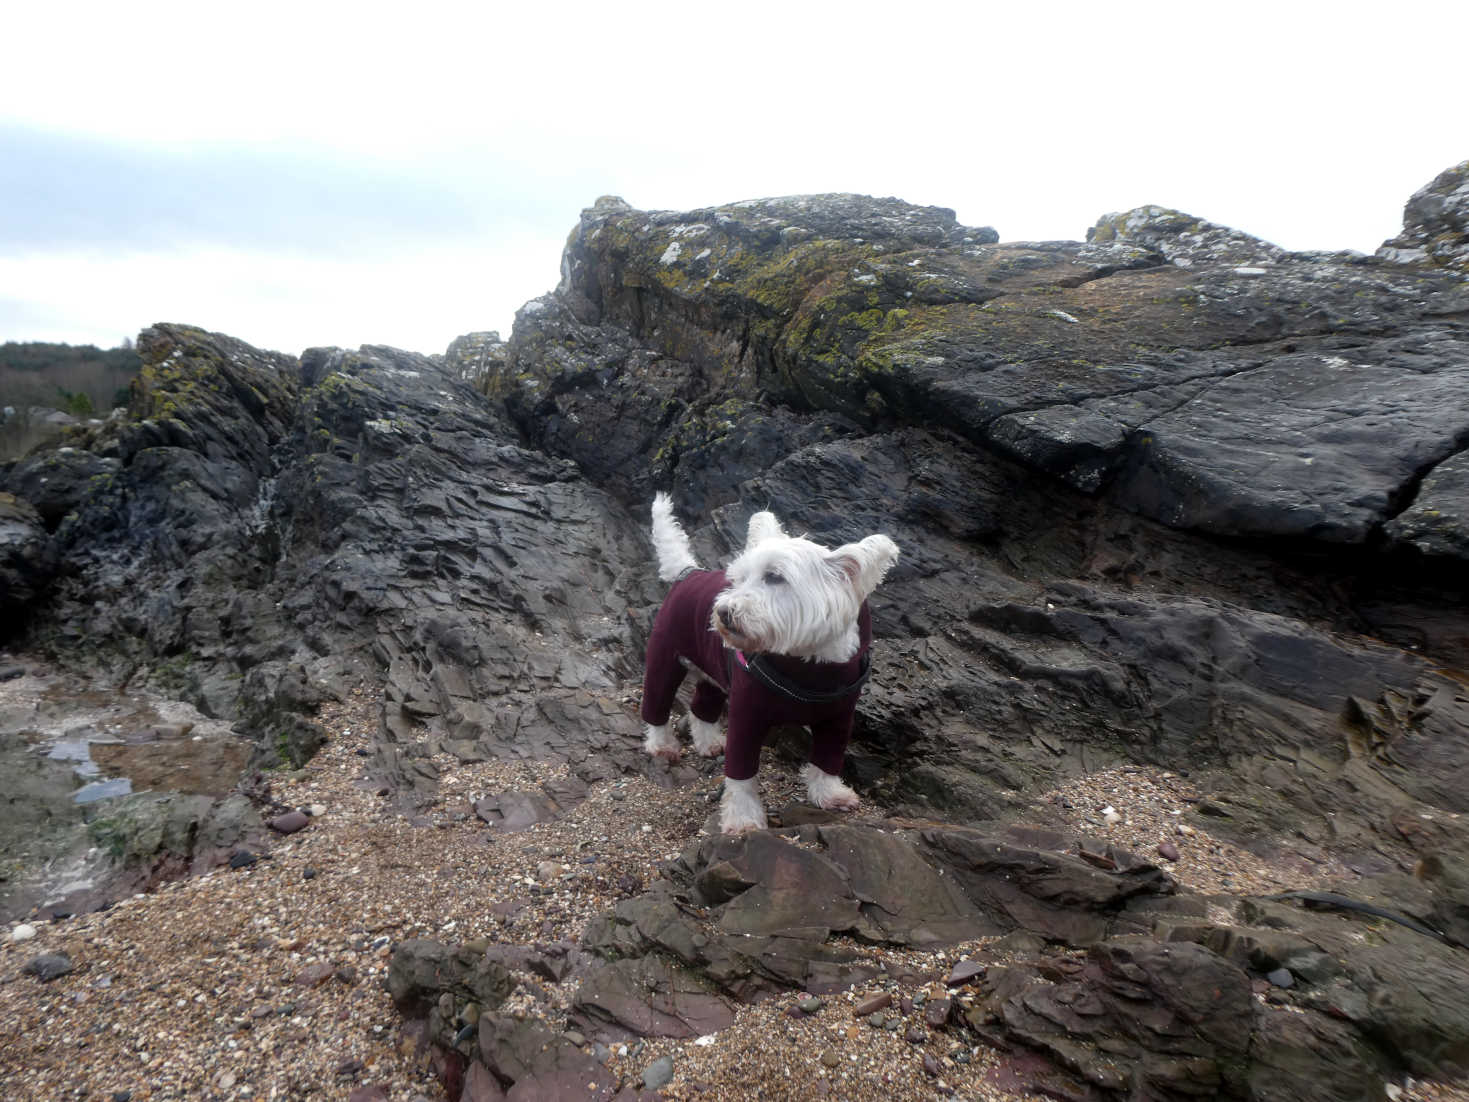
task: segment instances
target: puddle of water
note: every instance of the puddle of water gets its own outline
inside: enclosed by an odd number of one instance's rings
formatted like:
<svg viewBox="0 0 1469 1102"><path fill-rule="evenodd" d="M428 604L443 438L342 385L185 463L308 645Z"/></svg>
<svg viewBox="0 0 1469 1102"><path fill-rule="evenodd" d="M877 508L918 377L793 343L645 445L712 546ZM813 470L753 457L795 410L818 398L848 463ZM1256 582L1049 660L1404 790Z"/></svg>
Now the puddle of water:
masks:
<svg viewBox="0 0 1469 1102"><path fill-rule="evenodd" d="M77 790L73 795L74 802L81 804L91 803L98 800L130 794L132 790L131 780L125 777L90 782ZM94 765L93 772L97 772Z"/></svg>

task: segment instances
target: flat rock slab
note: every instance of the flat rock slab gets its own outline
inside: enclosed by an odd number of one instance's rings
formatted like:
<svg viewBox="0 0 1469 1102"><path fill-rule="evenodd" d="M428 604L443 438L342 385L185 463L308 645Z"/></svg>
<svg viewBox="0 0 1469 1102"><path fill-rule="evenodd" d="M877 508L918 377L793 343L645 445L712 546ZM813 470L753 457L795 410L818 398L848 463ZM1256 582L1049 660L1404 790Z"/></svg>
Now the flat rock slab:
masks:
<svg viewBox="0 0 1469 1102"><path fill-rule="evenodd" d="M573 776L544 783L539 792L509 791L484 797L475 802L474 810L482 820L505 831L519 831L537 823L553 821L561 817L586 798L588 786Z"/></svg>

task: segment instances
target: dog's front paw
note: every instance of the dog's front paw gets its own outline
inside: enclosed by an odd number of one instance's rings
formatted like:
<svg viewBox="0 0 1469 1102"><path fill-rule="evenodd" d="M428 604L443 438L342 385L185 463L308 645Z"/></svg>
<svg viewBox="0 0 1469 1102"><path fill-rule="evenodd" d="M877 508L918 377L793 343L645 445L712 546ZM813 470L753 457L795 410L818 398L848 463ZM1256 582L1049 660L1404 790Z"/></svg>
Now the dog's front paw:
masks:
<svg viewBox="0 0 1469 1102"><path fill-rule="evenodd" d="M650 756L673 763L681 759L681 750L675 737L669 729L669 724L655 725L648 724L645 730L644 749Z"/></svg>
<svg viewBox="0 0 1469 1102"><path fill-rule="evenodd" d="M808 764L802 768L801 774L806 785L809 802L815 806L825 810L854 811L860 806L860 799L856 793L837 776L826 773L813 764Z"/></svg>
<svg viewBox="0 0 1469 1102"><path fill-rule="evenodd" d="M759 797L757 782L754 778L743 780L732 780L726 777L721 802L720 829L723 834L736 835L767 828L765 809Z"/></svg>
<svg viewBox="0 0 1469 1102"><path fill-rule="evenodd" d="M718 724L705 721L691 715L689 719L691 737L695 750L706 757L713 757L723 753L725 746L725 737Z"/></svg>

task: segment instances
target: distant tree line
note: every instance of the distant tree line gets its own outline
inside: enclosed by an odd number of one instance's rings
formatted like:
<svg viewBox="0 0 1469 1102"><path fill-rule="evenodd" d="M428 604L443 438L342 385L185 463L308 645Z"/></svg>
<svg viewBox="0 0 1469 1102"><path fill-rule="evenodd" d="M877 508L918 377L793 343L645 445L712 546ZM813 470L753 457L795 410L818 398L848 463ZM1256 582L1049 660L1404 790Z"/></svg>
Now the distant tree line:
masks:
<svg viewBox="0 0 1469 1102"><path fill-rule="evenodd" d="M0 345L0 459L13 458L58 431L33 410L58 410L80 418L105 416L115 407L127 403L129 385L140 369L140 360L130 339L117 347L103 350L95 346L34 342L6 342Z"/></svg>

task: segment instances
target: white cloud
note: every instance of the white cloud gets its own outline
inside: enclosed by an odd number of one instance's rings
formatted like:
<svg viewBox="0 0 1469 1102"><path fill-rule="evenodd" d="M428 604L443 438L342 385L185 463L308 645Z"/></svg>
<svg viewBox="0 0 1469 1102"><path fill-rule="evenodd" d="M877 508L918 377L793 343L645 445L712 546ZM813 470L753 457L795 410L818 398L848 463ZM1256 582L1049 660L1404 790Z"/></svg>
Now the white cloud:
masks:
<svg viewBox="0 0 1469 1102"><path fill-rule="evenodd" d="M473 232L453 247L392 237L393 258L347 266L217 251L126 260L63 255L71 296L12 275L3 296L53 308L79 329L134 329L160 313L277 345L388 340L437 349L441 334L506 323L520 302L553 286L560 247L580 208L609 192L642 207L687 209L745 198L818 191L857 191L952 207L966 223L995 225L1004 239L1079 238L1098 215L1151 202L1174 206L1294 248L1371 248L1397 230L1403 201L1439 171L1465 157L1460 66L1430 60L1435 44L1469 40L1469 5L1406 0L1393 5L1102 3L1061 0L1043 5L919 2L894 8L780 2L484 5L274 2L238 6L159 2L24 6L7 14L7 40L24 43L0 70L0 121L109 139L143 150L227 149L234 156L309 152L363 175L438 181L463 203ZM157 294L118 290L112 276L148 265ZM0 338L27 339L40 313L0 318ZM219 258L238 271L206 271Z"/></svg>
<svg viewBox="0 0 1469 1102"><path fill-rule="evenodd" d="M494 251L500 261L489 266L475 249L426 251L365 262L277 256L233 250L204 249L177 253L98 256L83 253L0 257L0 300L16 313L39 319L76 318L76 303L86 303L85 322L38 322L25 338L112 346L153 322L184 322L231 335L258 346L295 354L312 345L384 344L425 353L442 352L453 337L472 330L497 329L507 337L515 306L555 286L557 254L548 255L543 241L505 243Z"/></svg>

